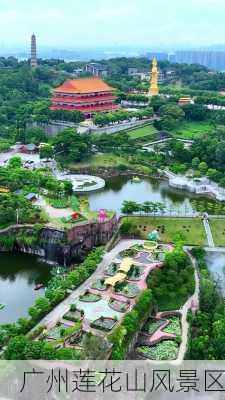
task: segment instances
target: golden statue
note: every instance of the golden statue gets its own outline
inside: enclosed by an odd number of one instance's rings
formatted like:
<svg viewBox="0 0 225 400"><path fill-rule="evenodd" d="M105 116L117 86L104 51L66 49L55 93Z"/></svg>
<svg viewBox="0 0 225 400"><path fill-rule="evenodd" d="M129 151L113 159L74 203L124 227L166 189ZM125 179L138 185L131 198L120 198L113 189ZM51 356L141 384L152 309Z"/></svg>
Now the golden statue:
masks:
<svg viewBox="0 0 225 400"><path fill-rule="evenodd" d="M152 66L151 77L150 86L148 96L157 96L159 94L158 79L158 74L157 61L155 57L154 57L152 62Z"/></svg>

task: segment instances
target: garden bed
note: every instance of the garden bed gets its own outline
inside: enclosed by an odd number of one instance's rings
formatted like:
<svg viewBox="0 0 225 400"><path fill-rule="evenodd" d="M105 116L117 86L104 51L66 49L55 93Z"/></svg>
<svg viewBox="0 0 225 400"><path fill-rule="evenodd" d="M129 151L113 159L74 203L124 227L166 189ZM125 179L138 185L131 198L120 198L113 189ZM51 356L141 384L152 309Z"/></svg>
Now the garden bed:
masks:
<svg viewBox="0 0 225 400"><path fill-rule="evenodd" d="M173 335L180 336L181 334L181 329L180 318L176 316L169 318L170 321L168 326L164 329L163 328L163 332L170 334L175 334Z"/></svg>
<svg viewBox="0 0 225 400"><path fill-rule="evenodd" d="M85 293L79 297L79 300L85 302L96 302L100 301L101 297L100 295L91 293L89 292L87 292Z"/></svg>
<svg viewBox="0 0 225 400"><path fill-rule="evenodd" d="M47 199L49 204L54 208L58 209L62 209L66 208L70 206L70 203L68 198L49 198Z"/></svg>
<svg viewBox="0 0 225 400"><path fill-rule="evenodd" d="M142 275L143 275L144 270L144 266L132 265L127 275L127 279L132 281L136 281L140 280Z"/></svg>
<svg viewBox="0 0 225 400"><path fill-rule="evenodd" d="M94 282L93 283L91 286L91 288L102 291L106 290L106 287L104 279L99 279Z"/></svg>
<svg viewBox="0 0 225 400"><path fill-rule="evenodd" d="M57 340L62 339L62 332L63 332L69 328L68 325L60 323L61 324L58 324L54 327L47 331L46 338L52 340Z"/></svg>
<svg viewBox="0 0 225 400"><path fill-rule="evenodd" d="M147 321L143 328L143 331L151 335L153 335L162 325L165 321L165 319L155 320L157 319L151 319Z"/></svg>
<svg viewBox="0 0 225 400"><path fill-rule="evenodd" d="M118 268L118 264L114 263L111 263L105 270L105 274L110 276L114 276L117 272Z"/></svg>
<svg viewBox="0 0 225 400"><path fill-rule="evenodd" d="M118 300L114 299L110 299L109 304L110 308L111 308L115 311L119 312L124 313L128 310L130 305L129 302L122 302Z"/></svg>
<svg viewBox="0 0 225 400"><path fill-rule="evenodd" d="M82 310L74 309L72 309L69 311L65 314L64 314L63 318L66 320L70 321L75 322L81 321L83 319L84 313Z"/></svg>
<svg viewBox="0 0 225 400"><path fill-rule="evenodd" d="M91 325L92 328L98 329L106 331L110 331L114 327L117 322L117 320L113 318L105 317L100 317L100 318L92 322Z"/></svg>
<svg viewBox="0 0 225 400"><path fill-rule="evenodd" d="M167 361L174 360L177 358L179 346L176 342L171 340L167 340L153 346L141 346L136 348L137 352L146 358L153 360L160 361Z"/></svg>
<svg viewBox="0 0 225 400"><path fill-rule="evenodd" d="M129 257L133 257L138 254L139 250L138 250L137 246L134 246L130 248L123 251L119 253L119 256L122 258Z"/></svg>
<svg viewBox="0 0 225 400"><path fill-rule="evenodd" d="M126 282L123 282L119 283L115 286L114 291L116 294L125 296L130 298L134 298L135 297L139 294L140 290L136 284L135 283L131 283L124 281Z"/></svg>

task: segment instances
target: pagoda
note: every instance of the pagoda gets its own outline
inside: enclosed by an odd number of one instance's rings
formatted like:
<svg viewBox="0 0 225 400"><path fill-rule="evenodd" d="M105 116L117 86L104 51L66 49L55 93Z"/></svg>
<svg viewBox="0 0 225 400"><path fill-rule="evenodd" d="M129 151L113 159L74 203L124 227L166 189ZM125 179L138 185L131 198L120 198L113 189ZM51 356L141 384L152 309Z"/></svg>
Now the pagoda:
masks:
<svg viewBox="0 0 225 400"><path fill-rule="evenodd" d="M101 79L97 77L90 78L86 78L71 80L67 80L60 86L54 89L53 90L53 96L51 100L51 109L56 110L79 111L85 114L86 117L91 117L94 113L99 112L108 112L113 111L119 108L119 107L115 102L117 98L114 94L115 89L108 85Z"/></svg>
<svg viewBox="0 0 225 400"><path fill-rule="evenodd" d="M159 94L158 79L158 74L157 61L155 57L154 57L152 62L152 66L151 77L150 86L148 94L149 97L156 96Z"/></svg>
<svg viewBox="0 0 225 400"><path fill-rule="evenodd" d="M30 63L31 67L37 67L37 52L36 41L36 37L34 33L33 33L31 37L31 54Z"/></svg>

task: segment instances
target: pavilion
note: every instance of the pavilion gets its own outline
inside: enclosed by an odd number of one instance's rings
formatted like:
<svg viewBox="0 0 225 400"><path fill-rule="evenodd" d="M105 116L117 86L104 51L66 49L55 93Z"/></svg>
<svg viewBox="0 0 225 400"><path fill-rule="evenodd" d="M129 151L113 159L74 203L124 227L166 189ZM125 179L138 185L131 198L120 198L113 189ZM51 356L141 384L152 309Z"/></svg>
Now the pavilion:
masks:
<svg viewBox="0 0 225 400"><path fill-rule="evenodd" d="M52 105L51 108L52 110L56 110L79 111L85 114L86 117L91 117L94 113L99 112L108 112L113 111L119 108L119 107L115 102L117 98L114 94L115 89L108 85L103 80L98 77L94 77L90 78L86 78L71 80L67 80L60 86L54 89L53 90L53 96L51 100Z"/></svg>

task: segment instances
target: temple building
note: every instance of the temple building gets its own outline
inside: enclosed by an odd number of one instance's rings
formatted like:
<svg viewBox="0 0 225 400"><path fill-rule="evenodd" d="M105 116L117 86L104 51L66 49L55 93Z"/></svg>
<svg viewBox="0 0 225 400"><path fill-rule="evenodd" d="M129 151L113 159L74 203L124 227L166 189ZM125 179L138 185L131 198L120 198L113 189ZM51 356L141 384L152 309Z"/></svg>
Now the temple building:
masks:
<svg viewBox="0 0 225 400"><path fill-rule="evenodd" d="M94 113L99 112L108 112L113 111L119 108L119 107L115 102L117 98L114 94L114 88L105 83L102 79L95 77L91 78L87 78L71 80L66 80L62 85L58 87L53 90L53 96L51 100L52 105L51 108L53 110L57 110L80 111L85 114L86 117L91 117Z"/></svg>
<svg viewBox="0 0 225 400"><path fill-rule="evenodd" d="M152 62L152 66L151 77L150 83L149 94L148 92L149 97L156 96L159 94L158 79L158 72L157 61L155 57Z"/></svg>

